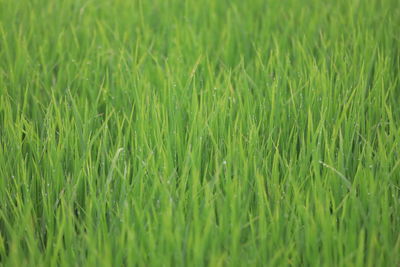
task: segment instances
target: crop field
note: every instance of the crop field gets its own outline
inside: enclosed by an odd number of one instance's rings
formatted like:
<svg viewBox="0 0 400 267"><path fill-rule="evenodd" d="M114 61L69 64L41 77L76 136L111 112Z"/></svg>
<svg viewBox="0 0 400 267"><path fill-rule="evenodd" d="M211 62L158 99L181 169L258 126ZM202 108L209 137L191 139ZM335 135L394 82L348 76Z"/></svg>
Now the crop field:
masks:
<svg viewBox="0 0 400 267"><path fill-rule="evenodd" d="M322 266L400 266L400 0L152 0L0 0L0 266Z"/></svg>

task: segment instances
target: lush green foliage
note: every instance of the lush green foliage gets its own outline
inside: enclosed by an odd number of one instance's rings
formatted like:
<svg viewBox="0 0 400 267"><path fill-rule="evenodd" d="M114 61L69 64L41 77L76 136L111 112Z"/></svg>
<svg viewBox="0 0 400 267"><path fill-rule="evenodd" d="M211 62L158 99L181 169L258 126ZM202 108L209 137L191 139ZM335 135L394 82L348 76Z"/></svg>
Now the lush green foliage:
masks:
<svg viewBox="0 0 400 267"><path fill-rule="evenodd" d="M263 0L158 0L152 1L0 0L0 264L16 266L52 265L157 266L339 265L350 266L400 266L400 2L396 0L340 0L336 1L298 0L267 1Z"/></svg>

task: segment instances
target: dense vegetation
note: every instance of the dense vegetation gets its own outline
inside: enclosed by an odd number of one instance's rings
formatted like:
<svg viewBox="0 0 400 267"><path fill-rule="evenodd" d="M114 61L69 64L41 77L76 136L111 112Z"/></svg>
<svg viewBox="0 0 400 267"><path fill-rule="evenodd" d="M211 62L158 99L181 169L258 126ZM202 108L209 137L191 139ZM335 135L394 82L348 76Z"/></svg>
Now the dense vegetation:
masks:
<svg viewBox="0 0 400 267"><path fill-rule="evenodd" d="M239 266L260 265L283 266L400 266L400 2L396 0L340 0L336 1L298 0L269 1L263 0L178 0L88 1L78 0L0 0L0 265L9 266L135 266Z"/></svg>

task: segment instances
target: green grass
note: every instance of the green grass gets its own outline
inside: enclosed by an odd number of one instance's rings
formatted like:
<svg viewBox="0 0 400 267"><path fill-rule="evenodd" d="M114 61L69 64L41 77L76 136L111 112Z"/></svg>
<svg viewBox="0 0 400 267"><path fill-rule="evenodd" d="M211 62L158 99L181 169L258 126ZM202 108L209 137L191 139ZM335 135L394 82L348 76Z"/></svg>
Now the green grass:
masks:
<svg viewBox="0 0 400 267"><path fill-rule="evenodd" d="M339 0L335 1L301 0L217 0L92 1L74 0L0 0L0 266L396 266L400 265L400 2L396 0Z"/></svg>

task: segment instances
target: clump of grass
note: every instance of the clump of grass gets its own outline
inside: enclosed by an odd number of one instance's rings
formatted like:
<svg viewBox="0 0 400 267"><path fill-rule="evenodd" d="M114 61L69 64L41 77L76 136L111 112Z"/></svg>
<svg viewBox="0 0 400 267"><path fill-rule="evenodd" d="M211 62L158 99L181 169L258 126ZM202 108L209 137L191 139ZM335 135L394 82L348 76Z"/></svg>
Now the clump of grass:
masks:
<svg viewBox="0 0 400 267"><path fill-rule="evenodd" d="M377 1L267 1L261 0L239 1L160 1L48 1L42 0L22 1L0 0L0 264L7 266L73 265L104 266L238 266L259 265L282 266L398 266L400 262L400 118L399 46L400 6L397 0Z"/></svg>

